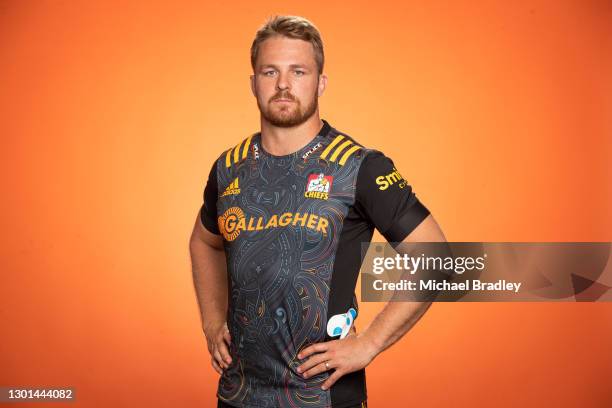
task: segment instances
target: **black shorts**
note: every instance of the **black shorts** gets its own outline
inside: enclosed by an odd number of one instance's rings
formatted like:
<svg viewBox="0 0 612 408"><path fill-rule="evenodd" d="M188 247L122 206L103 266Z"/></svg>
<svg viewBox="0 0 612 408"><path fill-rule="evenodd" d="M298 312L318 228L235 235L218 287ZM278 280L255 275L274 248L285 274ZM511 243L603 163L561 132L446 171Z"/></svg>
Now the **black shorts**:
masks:
<svg viewBox="0 0 612 408"><path fill-rule="evenodd" d="M236 408L232 406L227 404L221 400L219 398L217 408ZM345 408L367 408L367 401L363 401L362 403L358 403L358 404L347 407Z"/></svg>

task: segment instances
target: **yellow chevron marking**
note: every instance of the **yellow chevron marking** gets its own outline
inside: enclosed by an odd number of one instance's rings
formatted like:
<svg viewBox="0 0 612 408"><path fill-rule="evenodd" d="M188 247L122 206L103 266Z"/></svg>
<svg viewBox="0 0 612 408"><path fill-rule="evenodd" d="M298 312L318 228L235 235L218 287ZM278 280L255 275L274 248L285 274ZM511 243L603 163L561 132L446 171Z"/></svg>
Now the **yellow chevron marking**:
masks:
<svg viewBox="0 0 612 408"><path fill-rule="evenodd" d="M228 167L228 169L231 165L231 153L232 149L230 149L227 151L226 158L226 167Z"/></svg>
<svg viewBox="0 0 612 408"><path fill-rule="evenodd" d="M239 144L235 146L234 151L233 158L234 164L238 163L239 159L239 155L240 147L241 146L243 142L240 142Z"/></svg>
<svg viewBox="0 0 612 408"><path fill-rule="evenodd" d="M325 160L327 155L343 138L344 140L344 136L342 135L338 135L327 147L322 153L320 157Z"/></svg>
<svg viewBox="0 0 612 408"><path fill-rule="evenodd" d="M342 150L343 150L350 145L354 143L353 142L349 140L348 140L343 143L337 148L336 149L330 158L330 161L335 161Z"/></svg>
<svg viewBox="0 0 612 408"><path fill-rule="evenodd" d="M247 157L248 149L249 148L252 136L249 136L246 140L246 141L243 148L242 157L241 159L245 159Z"/></svg>
<svg viewBox="0 0 612 408"><path fill-rule="evenodd" d="M356 145L354 146L353 146L345 152L339 162L339 165L344 165L351 154L360 149L361 149L361 147Z"/></svg>

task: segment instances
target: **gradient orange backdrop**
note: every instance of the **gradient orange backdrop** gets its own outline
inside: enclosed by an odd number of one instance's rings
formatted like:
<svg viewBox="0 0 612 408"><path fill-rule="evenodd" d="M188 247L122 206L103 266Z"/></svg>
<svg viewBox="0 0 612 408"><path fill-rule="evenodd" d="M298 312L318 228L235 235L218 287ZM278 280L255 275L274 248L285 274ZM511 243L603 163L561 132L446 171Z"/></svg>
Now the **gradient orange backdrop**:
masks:
<svg viewBox="0 0 612 408"><path fill-rule="evenodd" d="M68 2L0 0L0 123L2 146L2 282L0 286L0 386L75 386L79 407L214 407L218 375L212 370L200 326L188 255L188 238L199 208L208 169L219 153L258 129L258 111L248 86L250 44L257 28L270 14L302 14L316 23L324 36L329 87L320 101L322 117L363 144L387 152L444 229L449 241L612 241L610 156L612 133L612 6L609 1L437 2L152 2ZM435 304L417 326L397 344L377 358L367 369L370 407L523 406L612 406L612 304L485 304ZM363 329L383 305L363 303L357 326Z"/></svg>

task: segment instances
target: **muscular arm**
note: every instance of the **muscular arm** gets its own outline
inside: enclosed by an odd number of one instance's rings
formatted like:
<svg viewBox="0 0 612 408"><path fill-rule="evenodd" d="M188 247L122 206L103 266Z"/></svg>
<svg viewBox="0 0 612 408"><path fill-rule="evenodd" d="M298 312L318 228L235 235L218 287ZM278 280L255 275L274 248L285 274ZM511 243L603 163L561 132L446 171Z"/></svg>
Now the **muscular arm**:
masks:
<svg viewBox="0 0 612 408"><path fill-rule="evenodd" d="M375 356L389 347L397 341L407 332L411 329L431 305L431 302L388 302L382 311L377 315L369 326L360 335L370 346L373 356ZM446 240L443 233L434 219L430 214L404 240L403 243L420 242L445 242ZM401 254L403 253L401 243L396 249Z"/></svg>
<svg viewBox="0 0 612 408"><path fill-rule="evenodd" d="M225 368L224 361L229 364L231 360L226 347L222 345L224 339L229 345L230 339L226 324L227 302L227 287L228 289L226 262L222 236L211 233L204 227L198 214L190 239L189 246L191 258L193 280L199 307L202 327L208 343L208 347L213 359L213 367L219 372L219 368Z"/></svg>
<svg viewBox="0 0 612 408"><path fill-rule="evenodd" d="M429 307L432 302L389 302L368 327L360 334L352 334L341 340L331 340L327 342L317 343L306 348L297 355L298 359L307 358L309 359L297 368L297 372L308 378L321 372L333 369L332 373L322 386L323 389L328 389L343 375L357 370L366 366L381 352L397 341L416 323ZM428 215L402 242L396 249L400 253L404 251L403 243L424 242L446 242L445 237L433 217Z"/></svg>

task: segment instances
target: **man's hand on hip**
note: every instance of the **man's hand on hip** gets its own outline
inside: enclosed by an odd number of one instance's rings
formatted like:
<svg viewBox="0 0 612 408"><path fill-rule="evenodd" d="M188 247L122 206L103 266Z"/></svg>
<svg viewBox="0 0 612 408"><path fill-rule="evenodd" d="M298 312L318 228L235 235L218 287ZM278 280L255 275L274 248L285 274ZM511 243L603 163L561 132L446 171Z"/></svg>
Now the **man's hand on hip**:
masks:
<svg viewBox="0 0 612 408"><path fill-rule="evenodd" d="M297 370L304 378L309 378L322 372L332 370L332 373L322 386L323 389L329 389L339 378L348 373L356 371L365 367L371 362L378 353L374 345L366 338L352 331L348 336L340 340L333 340L314 344L307 347L300 352L297 357L301 359L309 357L308 360L298 367Z"/></svg>

